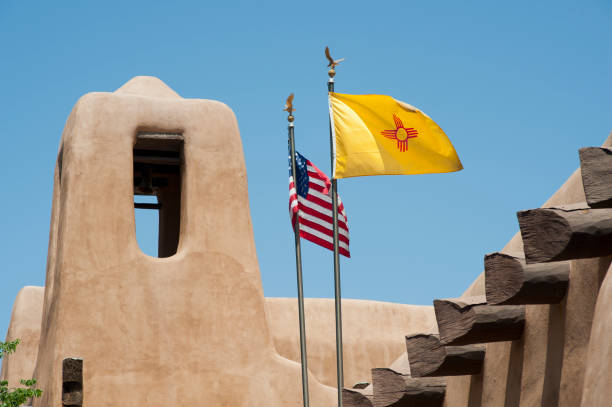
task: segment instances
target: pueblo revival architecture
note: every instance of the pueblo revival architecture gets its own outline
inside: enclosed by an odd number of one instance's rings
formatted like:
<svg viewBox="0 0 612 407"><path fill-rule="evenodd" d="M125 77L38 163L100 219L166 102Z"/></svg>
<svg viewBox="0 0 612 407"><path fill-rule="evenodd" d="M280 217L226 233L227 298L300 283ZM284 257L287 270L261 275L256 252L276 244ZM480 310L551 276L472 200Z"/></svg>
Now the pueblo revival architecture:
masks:
<svg viewBox="0 0 612 407"><path fill-rule="evenodd" d="M44 397L33 400L33 406L267 406L302 406L296 299L264 298L249 213L246 173L237 122L230 108L216 101L184 99L154 77L136 77L113 93L91 93L82 97L71 112L61 139L54 178L54 189L45 287L24 287L17 295L6 340L22 339L19 351L3 359L2 377L15 387L21 378L36 377ZM499 252L485 255L483 272L459 298L434 300L433 306L416 306L357 300L343 300L345 378L344 405L357 407L426 406L471 407L554 406L609 406L612 399L612 273L607 273L612 260L612 152L610 139L601 147L580 149L581 166L542 208L518 212L519 233ZM333 299L306 299L311 406L336 406ZM159 211L159 258L142 254L136 241L134 209L142 206ZM135 204L134 195L156 195L158 204Z"/></svg>

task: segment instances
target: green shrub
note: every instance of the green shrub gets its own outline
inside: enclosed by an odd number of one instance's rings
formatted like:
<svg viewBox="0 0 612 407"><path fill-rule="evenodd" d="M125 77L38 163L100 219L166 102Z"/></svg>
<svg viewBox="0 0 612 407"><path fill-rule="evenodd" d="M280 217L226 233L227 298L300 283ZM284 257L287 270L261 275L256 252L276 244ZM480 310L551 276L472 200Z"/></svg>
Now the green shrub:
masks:
<svg viewBox="0 0 612 407"><path fill-rule="evenodd" d="M0 381L0 407L18 407L23 405L27 401L32 398L42 396L42 391L35 388L36 382L35 378L29 380L20 380L20 382L24 387L12 389L8 389L8 381ZM14 352L21 341L18 339L11 342L0 342L0 359L5 356Z"/></svg>

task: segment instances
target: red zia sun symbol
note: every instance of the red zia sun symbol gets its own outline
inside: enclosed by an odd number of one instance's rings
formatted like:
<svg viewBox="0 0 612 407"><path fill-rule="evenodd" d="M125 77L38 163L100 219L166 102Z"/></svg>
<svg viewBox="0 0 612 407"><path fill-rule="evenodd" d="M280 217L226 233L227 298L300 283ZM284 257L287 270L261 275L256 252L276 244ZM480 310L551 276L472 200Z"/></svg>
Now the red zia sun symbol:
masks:
<svg viewBox="0 0 612 407"><path fill-rule="evenodd" d="M408 139L418 137L418 131L413 128L405 128L401 120L397 115L393 114L393 118L395 123L396 129L394 130L384 130L380 133L387 138L393 139L397 140L397 146L400 151L404 152L408 150Z"/></svg>

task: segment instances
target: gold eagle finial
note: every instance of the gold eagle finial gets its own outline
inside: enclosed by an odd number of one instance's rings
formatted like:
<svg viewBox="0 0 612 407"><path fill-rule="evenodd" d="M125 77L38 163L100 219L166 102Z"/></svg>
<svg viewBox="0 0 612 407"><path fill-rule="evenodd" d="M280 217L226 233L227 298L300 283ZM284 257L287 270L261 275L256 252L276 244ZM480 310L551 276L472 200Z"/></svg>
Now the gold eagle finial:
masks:
<svg viewBox="0 0 612 407"><path fill-rule="evenodd" d="M329 68L333 69L341 62L345 60L345 58L343 58L335 60L331 57L329 49L329 47L326 47L325 52L325 54L329 62L328 67L331 67Z"/></svg>
<svg viewBox="0 0 612 407"><path fill-rule="evenodd" d="M292 114L293 111L296 110L293 106L294 93L291 93L288 97L285 104L283 111L287 111L289 113L288 120L290 122L292 122L294 118Z"/></svg>
<svg viewBox="0 0 612 407"><path fill-rule="evenodd" d="M331 56L329 49L329 47L325 47L325 55L329 62L328 67L330 68L328 72L329 76L333 78L335 75L335 70L334 68L341 62L345 60L345 58L334 60Z"/></svg>

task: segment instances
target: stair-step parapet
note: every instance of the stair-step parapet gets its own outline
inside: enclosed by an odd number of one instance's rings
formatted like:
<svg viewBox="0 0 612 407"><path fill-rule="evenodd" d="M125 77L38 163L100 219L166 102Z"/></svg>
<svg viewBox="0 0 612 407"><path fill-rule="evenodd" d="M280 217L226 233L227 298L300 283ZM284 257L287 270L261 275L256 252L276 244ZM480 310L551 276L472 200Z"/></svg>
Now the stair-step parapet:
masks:
<svg viewBox="0 0 612 407"><path fill-rule="evenodd" d="M372 401L373 395L371 394L367 394L359 389L354 388L350 389L344 388L342 394L343 407L373 407Z"/></svg>
<svg viewBox="0 0 612 407"><path fill-rule="evenodd" d="M589 147L579 149L582 180L587 203L591 208L612 208L612 149L603 147Z"/></svg>
<svg viewBox="0 0 612 407"><path fill-rule="evenodd" d="M460 346L446 346L440 343L439 335L433 334L415 334L406 337L406 343L411 375L413 377L435 377L477 374L481 372L485 354L485 344L479 344Z"/></svg>
<svg viewBox="0 0 612 407"><path fill-rule="evenodd" d="M612 255L612 209L591 209L584 203L555 208L542 208L517 212L523 243L524 251L527 263L549 262L556 261L579 259Z"/></svg>
<svg viewBox="0 0 612 407"><path fill-rule="evenodd" d="M446 388L446 379L437 377L425 378L414 378L409 375L400 373L387 368L376 368L372 369L373 389L373 407L440 407L443 405Z"/></svg>
<svg viewBox="0 0 612 407"><path fill-rule="evenodd" d="M525 318L525 307L521 305L501 305L493 306L487 304L485 295L472 297L434 300L434 308L440 336L440 342L444 345L465 345L503 341L509 341L519 339L523 333Z"/></svg>
<svg viewBox="0 0 612 407"><path fill-rule="evenodd" d="M497 252L486 255L484 260L485 268L485 282L486 300L489 305L556 304L566 296L569 280L570 265L568 261L545 263L527 264L524 258L518 255L511 255Z"/></svg>

